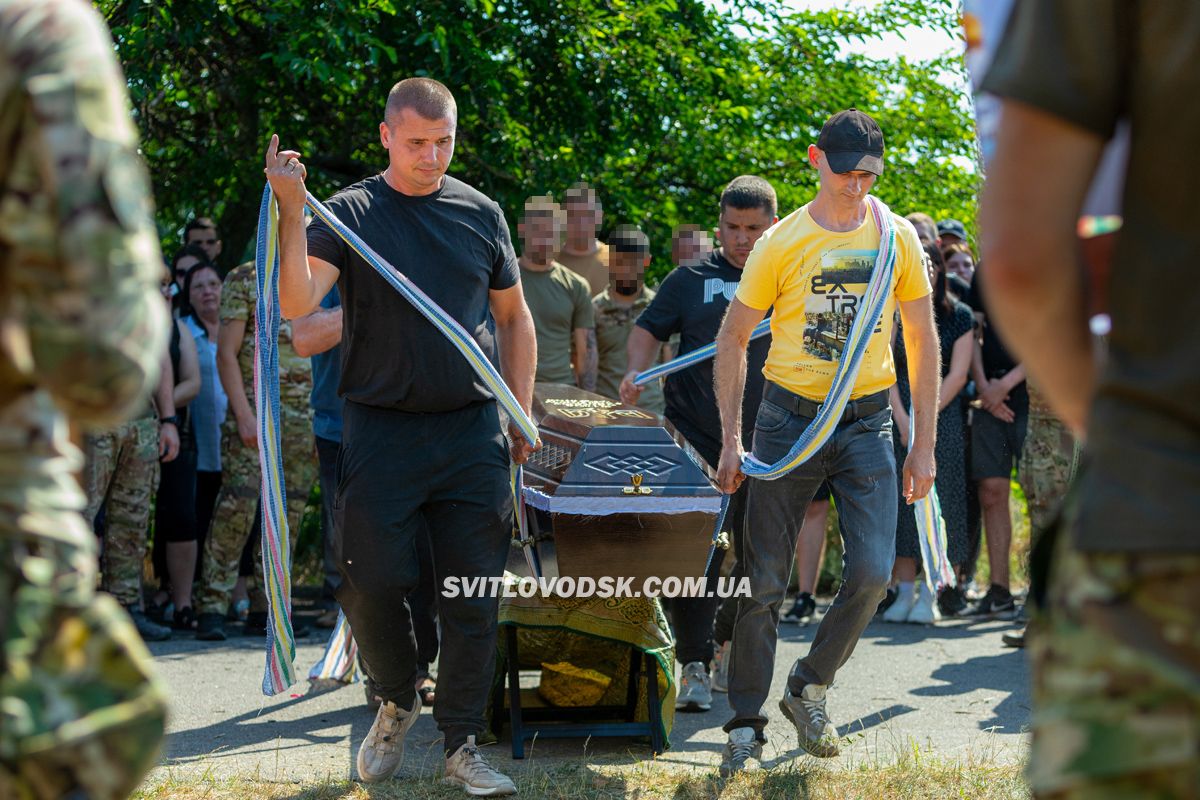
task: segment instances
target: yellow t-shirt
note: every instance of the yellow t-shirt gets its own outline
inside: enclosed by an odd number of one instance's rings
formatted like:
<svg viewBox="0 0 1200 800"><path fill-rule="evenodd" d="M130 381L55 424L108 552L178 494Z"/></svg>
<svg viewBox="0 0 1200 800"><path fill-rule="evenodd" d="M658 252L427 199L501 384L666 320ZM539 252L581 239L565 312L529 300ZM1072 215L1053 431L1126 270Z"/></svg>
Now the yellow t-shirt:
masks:
<svg viewBox="0 0 1200 800"><path fill-rule="evenodd" d="M845 342L874 267L881 235L869 210L861 226L850 232L833 232L820 227L810 215L807 204L780 221L760 237L748 260L735 296L745 305L762 311L774 306L771 325L772 341L763 372L767 379L799 395L821 403L827 395ZM896 230L897 258L891 294L869 343L851 397L858 398L888 388L895 382L895 371L890 344L897 301L910 301L932 293L923 262L924 254L912 224L893 214Z"/></svg>

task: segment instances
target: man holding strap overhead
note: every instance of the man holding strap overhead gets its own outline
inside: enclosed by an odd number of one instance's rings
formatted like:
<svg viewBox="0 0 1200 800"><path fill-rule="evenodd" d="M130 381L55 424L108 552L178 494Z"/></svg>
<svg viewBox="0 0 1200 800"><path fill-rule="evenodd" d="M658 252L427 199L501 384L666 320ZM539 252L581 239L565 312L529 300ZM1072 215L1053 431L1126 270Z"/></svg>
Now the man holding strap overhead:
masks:
<svg viewBox="0 0 1200 800"><path fill-rule="evenodd" d="M305 170L296 151L280 151L273 136L266 157L266 173L279 204L280 310L293 319L313 311L336 281L343 304L341 395L344 399L343 438L336 471L335 524L341 547L339 601L349 621L366 668L383 703L358 753L357 768L364 782L389 779L402 765L404 737L421 711L415 685L417 653L405 597L419 582L416 537L428 528L439 584L444 576L501 576L513 527L508 458L495 399L454 345L320 219L304 228ZM389 93L379 135L390 160L385 171L344 189L326 203L336 217L457 321L486 354L494 349L487 316L493 315L505 381L527 414L531 405L536 342L506 224L498 205L473 188L445 174L453 153L457 117L455 100L444 85L424 77L398 82ZM515 794L513 782L485 762L474 741L483 730L497 626L497 598L460 596L439 601L442 641L436 721L445 738L446 779L475 795ZM532 449L520 433L513 434L512 459L521 464Z"/></svg>
<svg viewBox="0 0 1200 800"><path fill-rule="evenodd" d="M852 108L830 117L807 156L820 175L817 197L765 232L751 255L717 338L715 380L724 433L718 477L723 492L734 493L750 472L762 478L749 486L743 565L753 597L740 599L730 658L729 701L733 711L721 772L729 776L760 755L766 718L762 711L772 679L780 607L785 597L796 538L807 507L822 481L827 481L838 510L845 555L842 586L816 632L808 655L794 664L779 708L798 730L800 746L816 757L837 756L837 733L825 710L825 692L850 654L884 594L894 560L897 505L891 417L886 390L896 380L890 345L895 309L899 306L910 363L915 435L904 469L904 493L910 504L927 495L932 484L939 376L937 340L921 246L913 226L867 195L883 169L883 134L874 119ZM763 372L767 380L755 425L752 454L744 462L740 423L747 343L753 329L773 305L772 343Z"/></svg>

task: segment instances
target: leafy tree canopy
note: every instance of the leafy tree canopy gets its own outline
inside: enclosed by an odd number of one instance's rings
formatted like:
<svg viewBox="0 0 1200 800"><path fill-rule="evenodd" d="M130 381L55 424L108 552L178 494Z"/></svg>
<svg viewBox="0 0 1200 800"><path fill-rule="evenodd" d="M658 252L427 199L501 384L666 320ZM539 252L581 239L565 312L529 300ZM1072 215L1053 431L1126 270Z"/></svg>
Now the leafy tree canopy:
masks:
<svg viewBox="0 0 1200 800"><path fill-rule="evenodd" d="M561 192L583 178L597 188L604 203L606 232L621 223L639 223L651 238L656 278L667 271L670 231L681 222L716 225L718 192L735 175L754 172L769 179L779 192L781 216L807 200L815 190L816 176L805 153L828 114L853 105L874 115L887 135L887 171L875 192L901 214L916 209L973 223L977 184L973 125L961 86L962 60L948 56L925 64L844 54L847 39L871 39L915 25L953 31L958 20L951 0L887 0L872 10L794 11L781 0L744 0L720 6L687 0L97 0L117 39L154 185L165 248L176 246L184 223L193 215L214 216L223 230L226 268L248 252L263 184L262 155L271 132L305 155L311 191L320 198L387 165L377 132L387 91L396 80L413 75L433 76L450 86L459 103L459 137L452 172L496 199L514 227L526 196Z"/></svg>

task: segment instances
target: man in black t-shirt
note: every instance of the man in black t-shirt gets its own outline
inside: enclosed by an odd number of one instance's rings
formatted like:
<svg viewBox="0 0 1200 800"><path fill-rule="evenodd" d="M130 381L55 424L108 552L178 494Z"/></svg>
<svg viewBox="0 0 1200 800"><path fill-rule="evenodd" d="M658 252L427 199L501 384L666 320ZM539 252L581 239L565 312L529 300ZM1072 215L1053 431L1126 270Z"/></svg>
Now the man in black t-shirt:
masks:
<svg viewBox="0 0 1200 800"><path fill-rule="evenodd" d="M633 385L634 376L651 366L662 345L675 334L680 334L680 356L712 343L738 286L746 260L762 233L776 221L777 199L771 184L756 176L741 176L730 182L721 195L717 236L721 245L696 265L678 267L665 278L652 302L637 320L627 343L628 370L620 389L623 402L636 403L642 389ZM724 691L721 675L736 613L736 600L730 597L721 606L714 628L717 598L677 598L670 603L677 642L677 657L684 667L676 706L683 710L708 711L714 684L709 667L717 642L716 689ZM666 417L715 471L721 448L721 428L713 382L713 363L710 358L665 378ZM743 425L746 437L751 435L763 391L763 369L771 339L765 336L750 344L745 394ZM735 559L740 547L747 489L745 485L732 495L725 522L732 533ZM709 580L715 581L723 553L719 550L710 567Z"/></svg>
<svg viewBox="0 0 1200 800"><path fill-rule="evenodd" d="M296 151L278 151L278 137L272 137L265 170L280 206L280 311L290 319L312 312L336 281L343 303L341 395L344 399L343 437L336 470L335 524L341 547L339 601L354 632L362 660L382 702L373 725L357 753L359 777L370 783L390 778L402 766L404 737L421 712L415 685L417 652L405 596L418 585L417 535L428 529L437 579L501 576L508 552L512 518L506 449L495 400L453 344L320 220L304 231L304 168ZM461 324L486 354L498 347L506 381L527 412L531 404L536 342L505 220L496 203L445 173L453 153L457 116L455 101L445 86L427 78L412 78L396 84L389 94L379 136L390 157L387 169L337 193L327 204L340 220ZM446 779L475 795L513 794L515 784L484 761L475 739L483 731L497 628L498 598L455 595L439 599L442 645L435 719L445 738ZM521 464L531 450L519 432L511 431L511 457Z"/></svg>
<svg viewBox="0 0 1200 800"><path fill-rule="evenodd" d="M1028 423L1028 400L1023 367L1012 358L991 321L985 302L983 284L978 278L972 282L967 302L976 313L982 315L982 347L977 349L972 365L972 376L977 388L978 406L972 415L970 477L977 484L979 502L984 524L991 584L984 596L962 613L966 616L1012 618L1017 610L1010 589L1009 563L1012 535L1012 526L1010 513L1011 475L1022 450Z"/></svg>

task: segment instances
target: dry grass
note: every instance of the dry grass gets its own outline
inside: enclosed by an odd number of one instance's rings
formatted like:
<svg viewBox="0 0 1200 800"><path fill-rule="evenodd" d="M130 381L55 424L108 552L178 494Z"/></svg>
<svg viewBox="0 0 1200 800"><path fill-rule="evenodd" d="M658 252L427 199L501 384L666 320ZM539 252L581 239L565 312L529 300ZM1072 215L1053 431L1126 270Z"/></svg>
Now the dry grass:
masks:
<svg viewBox="0 0 1200 800"><path fill-rule="evenodd" d="M876 800L911 800L957 798L976 800L1006 800L1030 797L1018 765L951 761L925 756L915 750L892 764L834 768L799 760L768 770L752 770L729 780L721 780L713 769L679 770L648 762L630 766L566 765L547 769L531 767L515 773L521 797L555 800L711 800L839 800L857 798ZM369 787L343 779L297 783L257 780L252 778L214 779L204 776L181 779L169 777L144 787L133 796L137 800L349 800L432 800L464 797L461 789L444 785L433 775L397 779Z"/></svg>

